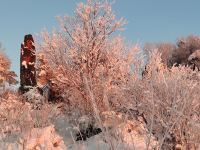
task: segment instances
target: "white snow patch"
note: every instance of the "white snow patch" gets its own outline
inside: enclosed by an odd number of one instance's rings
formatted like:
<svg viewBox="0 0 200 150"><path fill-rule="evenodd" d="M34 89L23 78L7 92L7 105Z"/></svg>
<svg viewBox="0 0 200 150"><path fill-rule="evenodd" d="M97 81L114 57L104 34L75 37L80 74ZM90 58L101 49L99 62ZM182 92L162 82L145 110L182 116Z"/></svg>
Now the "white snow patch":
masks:
<svg viewBox="0 0 200 150"><path fill-rule="evenodd" d="M38 75L39 76L45 76L46 75L46 71L45 70L41 70Z"/></svg>
<svg viewBox="0 0 200 150"><path fill-rule="evenodd" d="M36 63L32 62L29 62L29 65L34 65Z"/></svg>
<svg viewBox="0 0 200 150"><path fill-rule="evenodd" d="M26 69L27 67L27 62L26 61L22 61L22 67L23 65Z"/></svg>

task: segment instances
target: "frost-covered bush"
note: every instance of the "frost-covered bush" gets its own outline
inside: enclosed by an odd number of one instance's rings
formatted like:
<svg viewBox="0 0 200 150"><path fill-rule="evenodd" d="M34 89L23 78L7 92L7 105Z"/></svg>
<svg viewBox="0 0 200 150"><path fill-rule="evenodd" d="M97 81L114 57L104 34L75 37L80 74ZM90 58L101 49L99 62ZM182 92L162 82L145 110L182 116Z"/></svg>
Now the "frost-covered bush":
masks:
<svg viewBox="0 0 200 150"><path fill-rule="evenodd" d="M192 146L197 148L199 144L200 140L200 136L198 131L200 123L200 104L200 72L194 71L187 67L183 66L169 68L163 67L162 60L159 53L153 52L149 61L148 65L147 73L141 81L136 80L136 81L130 83L132 87L129 92L132 92L133 97L132 100L132 104L138 112L138 116L140 116L144 119L148 126L149 132L154 134L158 138L160 146L171 149L173 149L178 143L187 149L191 149Z"/></svg>
<svg viewBox="0 0 200 150"><path fill-rule="evenodd" d="M110 109L116 111L124 112L129 119L134 118L142 118L143 122L147 124L149 133L149 139L151 139L152 133L158 138L160 148L174 149L177 144L181 144L187 148L191 148L191 146L198 146L199 140L199 134L197 133L199 125L199 114L200 86L199 72L192 71L189 67L181 66L181 64L186 64L189 54L198 48L198 38L188 37L185 42L180 39L176 46L169 44L159 44L152 48L152 52L149 52L149 59L146 66L146 75L141 79L137 72L141 63L136 58L137 48L128 46L120 36L116 36L116 31L122 27L124 23L123 19L117 19L113 12L110 4L106 1L92 1L88 0L87 4L79 3L73 17L67 16L59 17L60 28L50 33L46 31L42 32L40 42L38 46L39 51L38 68L40 71L38 75L42 83L50 82L52 85L52 93L60 97L65 101L70 113L76 113L80 116L85 115L90 115L97 118L100 122L101 119L99 114L104 111ZM173 64L179 64L180 66L173 66ZM153 52L155 48L159 52Z"/></svg>
<svg viewBox="0 0 200 150"><path fill-rule="evenodd" d="M117 31L121 29L125 22L124 19L117 19L112 10L111 4L106 1L97 1L99 0L92 1L88 0L86 4L80 3L77 6L74 16L70 17L70 16L59 17L60 28L58 30L54 30L51 34L45 31L41 33L41 41L38 48L45 58L46 62L45 72L51 74L50 81L53 85L52 89L59 90L53 93L59 94L68 104L73 109L78 109L83 113L94 113L94 102L99 111L107 110L111 101L106 97L115 97L120 101L121 98L120 93L123 86L124 88L132 76L134 72L133 70L134 56L137 51L136 46L132 47L126 44L121 36L117 36Z"/></svg>
<svg viewBox="0 0 200 150"><path fill-rule="evenodd" d="M9 93L7 99L0 100L0 149L5 149L1 146L11 143L19 145L18 144L23 140L24 143L21 143L22 144L26 145L27 140L35 140L37 141L36 135L32 136L29 134L33 132L34 128L37 128L39 134L43 134L42 129L50 125L52 125L52 118L56 120L56 117L59 112L56 106L51 106L47 104L43 104L40 109L40 110L32 108L33 104L26 102L24 102L23 97L20 96L12 93Z"/></svg>
<svg viewBox="0 0 200 150"><path fill-rule="evenodd" d="M1 46L0 44L0 91L1 93L4 89L5 90L6 83L11 84L17 84L16 78L15 80L16 74L12 71L10 71L11 62L10 61L6 55L5 55Z"/></svg>
<svg viewBox="0 0 200 150"><path fill-rule="evenodd" d="M23 94L22 97L26 102L32 103L33 107L36 109L40 109L40 108L43 104L47 103L47 101L43 95L42 95L38 89L38 87L30 87L29 91Z"/></svg>
<svg viewBox="0 0 200 150"><path fill-rule="evenodd" d="M179 38L176 43L177 44L167 43L146 43L144 47L144 49L145 53L148 57L150 52L155 50L156 48L161 54L162 62L168 66L168 67L172 67L174 64L178 66L179 65L190 65L190 62L188 62L188 57L194 52L199 49L200 49L200 39L198 36L190 35L190 36Z"/></svg>
<svg viewBox="0 0 200 150"><path fill-rule="evenodd" d="M172 59L172 55L176 47L174 44L168 43L146 43L144 47L144 50L145 56L146 54L148 59L146 60L149 61L151 53L152 53L156 48L158 52L162 54L161 55L162 63L169 67L173 65Z"/></svg>

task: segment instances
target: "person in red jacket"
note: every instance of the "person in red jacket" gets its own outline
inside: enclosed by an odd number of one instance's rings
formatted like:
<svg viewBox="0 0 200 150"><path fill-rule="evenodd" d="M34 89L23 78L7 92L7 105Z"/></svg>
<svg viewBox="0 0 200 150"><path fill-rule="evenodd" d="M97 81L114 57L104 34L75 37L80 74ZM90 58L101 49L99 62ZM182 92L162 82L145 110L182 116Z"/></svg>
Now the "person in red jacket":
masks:
<svg viewBox="0 0 200 150"><path fill-rule="evenodd" d="M21 44L20 67L20 90L23 94L24 93L28 91L30 87L33 87L37 85L36 78L36 71L35 67L36 59L36 52L34 44L34 42L33 38L31 34L27 34L29 35L25 35L24 39L24 43Z"/></svg>

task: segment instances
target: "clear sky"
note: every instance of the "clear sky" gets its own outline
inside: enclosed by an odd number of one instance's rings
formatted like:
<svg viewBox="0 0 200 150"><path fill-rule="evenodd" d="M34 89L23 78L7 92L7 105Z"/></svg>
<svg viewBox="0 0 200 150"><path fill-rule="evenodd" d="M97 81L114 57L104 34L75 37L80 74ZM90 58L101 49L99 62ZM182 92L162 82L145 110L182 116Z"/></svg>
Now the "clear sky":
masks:
<svg viewBox="0 0 200 150"><path fill-rule="evenodd" d="M125 28L123 35L127 40L135 43L138 42L142 45L146 42L175 42L178 37L186 36L191 34L200 36L200 0L129 0L117 0L113 7L114 11L115 11L117 16L125 18L128 22ZM50 31L54 27L57 25L56 16L61 15L68 14L72 15L75 9L77 3L82 0L0 0L0 41L6 50L7 56L11 59L12 63L12 68L19 76L19 66L20 44L23 40L24 35L30 33L34 35L35 33L39 33L42 29L46 28Z"/></svg>

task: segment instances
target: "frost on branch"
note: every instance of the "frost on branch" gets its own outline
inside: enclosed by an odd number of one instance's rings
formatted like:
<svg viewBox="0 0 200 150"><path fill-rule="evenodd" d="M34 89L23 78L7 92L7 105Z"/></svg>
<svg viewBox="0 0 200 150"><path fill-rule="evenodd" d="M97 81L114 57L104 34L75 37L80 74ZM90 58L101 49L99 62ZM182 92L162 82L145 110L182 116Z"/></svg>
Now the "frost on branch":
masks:
<svg viewBox="0 0 200 150"><path fill-rule="evenodd" d="M191 61L188 61L189 56L195 51L200 49L200 39L198 36L190 35L191 36L183 37L179 38L176 43L177 44L167 43L146 43L144 49L145 53L149 56L150 53L156 49L161 53L162 62L166 65L171 68L174 65L178 66L181 65L191 65L190 62Z"/></svg>
<svg viewBox="0 0 200 150"><path fill-rule="evenodd" d="M3 53L1 46L0 44L0 87L3 87L4 87L6 83L11 84L17 84L17 80L14 78L18 76L12 71L10 71L10 67L11 63L7 56ZM1 88L0 89L1 91Z"/></svg>
<svg viewBox="0 0 200 150"><path fill-rule="evenodd" d="M29 91L22 95L27 99L28 102L42 103L44 101L44 97L42 97L42 96L39 92L37 88L38 87L32 87Z"/></svg>
<svg viewBox="0 0 200 150"><path fill-rule="evenodd" d="M60 24L60 28L50 33L44 30L41 34L41 41L38 46L40 53L43 53L47 61L46 66L50 67L45 69L46 72L51 72L51 76L47 78L57 87L53 90L59 90L59 92L55 92L67 101L73 107L79 108L80 111L85 112L92 112L91 99L89 92L84 81L84 76L89 82L89 87L94 95L98 108L104 110L108 108L103 101L106 99L105 93L112 97L117 97L116 94L120 91L120 87L125 87L128 81L133 75L133 64L137 61L134 61L134 57L138 49L134 46L128 46L124 41L122 37L115 35L122 28L125 23L123 18L117 19L111 7L111 4L106 1L100 1L96 0L94 1L89 1L85 4L82 3L78 4L74 16L57 17ZM41 63L38 67L42 67Z"/></svg>

